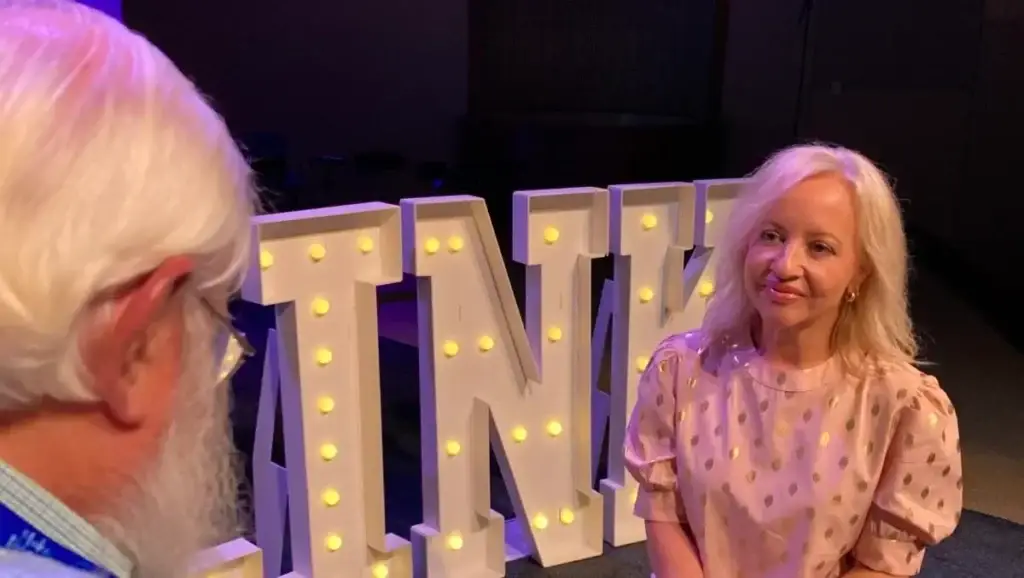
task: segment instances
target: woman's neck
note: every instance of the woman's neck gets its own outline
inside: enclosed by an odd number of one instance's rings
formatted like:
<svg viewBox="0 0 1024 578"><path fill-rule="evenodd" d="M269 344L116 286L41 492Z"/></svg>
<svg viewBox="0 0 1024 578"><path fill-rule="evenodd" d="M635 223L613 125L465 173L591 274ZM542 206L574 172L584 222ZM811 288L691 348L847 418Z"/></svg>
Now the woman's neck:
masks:
<svg viewBox="0 0 1024 578"><path fill-rule="evenodd" d="M822 326L800 327L775 327L763 324L755 333L758 351L768 361L796 368L807 368L826 362L833 354L832 328Z"/></svg>

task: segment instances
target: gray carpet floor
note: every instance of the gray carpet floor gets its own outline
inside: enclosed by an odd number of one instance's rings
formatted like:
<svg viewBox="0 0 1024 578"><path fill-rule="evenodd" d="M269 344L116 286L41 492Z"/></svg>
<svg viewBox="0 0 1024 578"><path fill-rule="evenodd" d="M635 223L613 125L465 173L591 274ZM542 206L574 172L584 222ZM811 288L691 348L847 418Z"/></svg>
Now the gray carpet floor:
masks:
<svg viewBox="0 0 1024 578"><path fill-rule="evenodd" d="M920 578L1024 578L1024 527L1002 519L974 512L965 512L960 528L950 539L929 551ZM543 570L530 560L516 561L509 566L507 575L511 578L648 578L650 573L643 544L607 550L603 557Z"/></svg>

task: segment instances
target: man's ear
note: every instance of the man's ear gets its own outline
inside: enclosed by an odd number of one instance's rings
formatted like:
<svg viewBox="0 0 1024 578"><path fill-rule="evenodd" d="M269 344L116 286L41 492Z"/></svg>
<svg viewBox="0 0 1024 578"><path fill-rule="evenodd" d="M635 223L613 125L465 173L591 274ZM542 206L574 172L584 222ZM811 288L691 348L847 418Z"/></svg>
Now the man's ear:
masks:
<svg viewBox="0 0 1024 578"><path fill-rule="evenodd" d="M112 418L121 425L131 427L139 425L146 418L149 393L139 375L149 357L149 348L154 328L162 317L180 281L191 273L193 265L190 259L176 256L163 262L139 284L117 294L111 301L112 310L91 329L85 362L94 380L94 387Z"/></svg>

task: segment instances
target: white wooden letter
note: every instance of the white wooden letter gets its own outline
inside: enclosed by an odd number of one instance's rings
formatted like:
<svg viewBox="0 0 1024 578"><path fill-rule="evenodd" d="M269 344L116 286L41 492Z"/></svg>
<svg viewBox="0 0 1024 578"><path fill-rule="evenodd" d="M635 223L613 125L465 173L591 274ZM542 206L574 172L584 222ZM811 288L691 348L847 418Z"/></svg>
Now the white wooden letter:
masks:
<svg viewBox="0 0 1024 578"><path fill-rule="evenodd" d="M494 447L530 552L545 567L601 555L602 499L591 487L590 361L591 259L607 254L608 197L605 189L588 188L515 193L514 260L528 266L524 326L484 201L474 196L403 200L405 271L418 277L421 409L424 509L424 523L412 529L418 577L505 576L505 520L490 509L489 447Z"/></svg>
<svg viewBox="0 0 1024 578"><path fill-rule="evenodd" d="M242 291L245 300L276 306L282 410L286 453L293 571L290 576L308 578L336 576L406 578L412 575L411 545L394 535L385 535L376 294L375 287L401 280L401 228L399 207L382 203L363 204L256 217L253 268Z"/></svg>

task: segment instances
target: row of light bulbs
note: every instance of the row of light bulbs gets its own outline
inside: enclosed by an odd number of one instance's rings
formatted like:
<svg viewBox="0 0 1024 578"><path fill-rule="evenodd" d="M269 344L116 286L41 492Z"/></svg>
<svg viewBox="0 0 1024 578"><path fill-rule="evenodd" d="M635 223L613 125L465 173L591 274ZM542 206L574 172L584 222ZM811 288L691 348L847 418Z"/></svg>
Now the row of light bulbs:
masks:
<svg viewBox="0 0 1024 578"><path fill-rule="evenodd" d="M464 545L464 540L461 534L457 532L453 532L447 536L445 543L450 550L461 550ZM538 530L544 530L551 524L546 514L542 513L537 513L531 520L531 525ZM565 525L571 525L575 520L575 512L569 507L559 509L558 518L561 523Z"/></svg>
<svg viewBox="0 0 1024 578"><path fill-rule="evenodd" d="M329 487L322 491L321 500L324 506L329 508L337 506L340 502L340 494L336 489ZM324 538L324 547L329 552L335 552L343 548L343 539L339 534L331 532ZM321 445L319 453L323 462L332 462L338 455L338 448L335 444L327 442ZM317 408L320 414L325 416L333 412L336 406L334 399L328 396L322 396L316 401ZM387 578L389 574L389 569L386 562L377 562L371 568L371 572L374 578Z"/></svg>
<svg viewBox="0 0 1024 578"><path fill-rule="evenodd" d="M308 249L308 256L314 262L321 262L326 256L326 248L321 243L312 243ZM357 249L364 254L372 252L374 248L374 241L370 236L360 235L356 241ZM560 231L556 227L550 226L544 229L542 235L544 242L550 245L556 243L560 237ZM657 215L650 213L646 213L640 219L641 227L647 231L655 229L658 223ZM464 238L455 235L448 238L447 244L449 251L454 253L462 250L465 245ZM273 266L274 262L273 254L267 250L260 250L259 263L262 270L266 270ZM424 242L424 249L427 254L435 254L440 250L441 242L435 237L429 237ZM711 223L715 217L711 210L705 210L705 223Z"/></svg>
<svg viewBox="0 0 1024 578"><path fill-rule="evenodd" d="M646 231L652 230L657 227L658 220L656 215L652 213L646 213L640 218L641 227ZM705 223L709 224L714 220L714 215L712 211L706 209L705 214Z"/></svg>
<svg viewBox="0 0 1024 578"><path fill-rule="evenodd" d="M321 500L324 506L330 508L337 506L340 502L341 497L339 492L334 488L328 487L321 492ZM336 552L343 547L343 539L339 534L332 532L327 534L324 540L324 547L329 552ZM321 445L319 453L323 462L330 462L337 458L339 451L335 444L328 442ZM320 414L325 416L333 412L336 406L335 400L328 396L322 396L316 401L317 408ZM386 578L389 574L389 569L386 562L376 562L370 570L374 578Z"/></svg>
<svg viewBox="0 0 1024 578"><path fill-rule="evenodd" d="M327 252L326 248L323 244L317 243L313 243L308 247L307 254L311 261L318 263L322 261L326 258ZM375 243L372 238L365 236L361 236L357 238L356 246L361 253L367 254L373 251ZM271 268L275 262L274 256L269 250L263 249L259 255L259 263L261 270L265 271Z"/></svg>
<svg viewBox="0 0 1024 578"><path fill-rule="evenodd" d="M458 355L461 350L460 345L455 340L447 340L442 343L441 351L446 358L452 358ZM495 339L488 335L484 335L477 340L477 346L480 352L489 352L495 347L496 343ZM561 341L564 335L562 329L556 326L553 326L547 330L547 337L550 342L555 343Z"/></svg>

